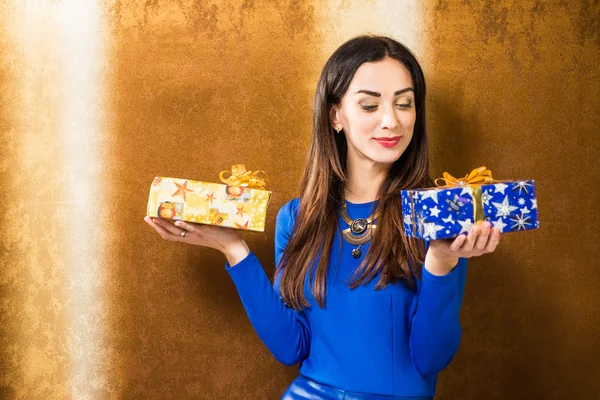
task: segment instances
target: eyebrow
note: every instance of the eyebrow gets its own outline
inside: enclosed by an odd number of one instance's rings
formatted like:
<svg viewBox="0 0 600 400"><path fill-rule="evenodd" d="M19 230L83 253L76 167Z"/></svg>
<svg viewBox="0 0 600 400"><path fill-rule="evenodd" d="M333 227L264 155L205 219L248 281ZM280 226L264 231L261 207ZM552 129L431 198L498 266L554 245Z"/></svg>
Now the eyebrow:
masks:
<svg viewBox="0 0 600 400"><path fill-rule="evenodd" d="M376 97L381 97L381 93L376 92L368 90L358 90L355 94L362 93ZM411 91L414 93L414 92L413 88L409 87L395 92L394 93L395 97L396 96L406 92Z"/></svg>

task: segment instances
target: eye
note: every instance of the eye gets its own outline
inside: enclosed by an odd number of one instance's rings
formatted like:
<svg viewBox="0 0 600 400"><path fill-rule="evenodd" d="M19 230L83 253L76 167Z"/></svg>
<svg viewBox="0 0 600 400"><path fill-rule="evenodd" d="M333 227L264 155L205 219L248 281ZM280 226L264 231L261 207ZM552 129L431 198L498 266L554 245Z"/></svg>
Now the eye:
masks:
<svg viewBox="0 0 600 400"><path fill-rule="evenodd" d="M377 105L364 105L362 104L360 105L362 109L368 112L372 112L376 110L377 109Z"/></svg>
<svg viewBox="0 0 600 400"><path fill-rule="evenodd" d="M412 102L407 102L409 103L401 104L396 104L396 106L401 108L403 109L407 109L412 107Z"/></svg>

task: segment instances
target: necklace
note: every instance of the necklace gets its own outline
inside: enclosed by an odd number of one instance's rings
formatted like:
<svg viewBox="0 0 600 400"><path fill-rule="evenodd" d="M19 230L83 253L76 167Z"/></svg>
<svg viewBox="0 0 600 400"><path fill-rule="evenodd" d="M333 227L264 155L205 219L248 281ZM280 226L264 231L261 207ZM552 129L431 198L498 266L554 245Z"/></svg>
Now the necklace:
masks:
<svg viewBox="0 0 600 400"><path fill-rule="evenodd" d="M344 202L341 208L341 215L343 220L350 226L342 231L343 238L350 244L358 247L352 250L352 256L357 259L362 255L361 245L369 241L373 235L373 231L378 226L372 222L378 217L376 212L366 218L359 218L352 220L349 216L346 209L347 205Z"/></svg>

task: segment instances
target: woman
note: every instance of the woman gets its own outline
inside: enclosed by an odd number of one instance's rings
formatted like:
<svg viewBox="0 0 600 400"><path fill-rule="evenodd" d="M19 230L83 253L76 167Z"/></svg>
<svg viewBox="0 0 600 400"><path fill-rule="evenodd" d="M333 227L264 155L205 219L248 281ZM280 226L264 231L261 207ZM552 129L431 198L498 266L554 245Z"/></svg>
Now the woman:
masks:
<svg viewBox="0 0 600 400"><path fill-rule="evenodd" d="M154 219L145 219L164 239L215 248L223 252L227 260L226 267L235 283L246 311L257 333L278 360L287 365L300 364L300 375L284 393L283 399L431 399L435 393L437 373L448 365L458 348L461 332L459 316L466 275L466 259L494 251L500 239L500 231L486 222L453 240L425 242L404 237L400 193L401 189L431 186L425 126L425 83L421 68L409 50L389 37L361 36L344 43L326 63L318 84L314 107L313 139L301 184L301 195L280 208L277 218L275 240L277 268L273 287L256 257L235 230Z"/></svg>

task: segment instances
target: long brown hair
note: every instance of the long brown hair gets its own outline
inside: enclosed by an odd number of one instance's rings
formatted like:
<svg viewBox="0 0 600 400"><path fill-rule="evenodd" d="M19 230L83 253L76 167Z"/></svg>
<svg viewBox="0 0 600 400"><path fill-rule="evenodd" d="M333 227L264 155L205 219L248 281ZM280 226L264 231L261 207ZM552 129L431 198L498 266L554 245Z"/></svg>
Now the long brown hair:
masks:
<svg viewBox="0 0 600 400"><path fill-rule="evenodd" d="M425 250L422 240L408 238L404 235L400 191L407 188L426 187L431 185L425 123L425 82L422 70L415 57L406 47L389 37L377 36L360 36L346 42L334 52L327 62L320 76L314 102L312 141L300 186L300 205L291 236L276 271L280 278L281 298L291 307L297 310L310 306L304 294L305 279L310 273L311 291L321 308L325 305L326 276L332 247L338 225L338 213L342 204L346 179L347 142L344 135L335 134L329 116L330 108L341 101L356 71L363 63L380 61L387 57L400 61L410 72L414 87L416 118L412 139L404 153L391 167L378 189L378 225L368 252L349 284L352 289L367 283L380 274L376 289L384 288L387 284L405 280L409 287L414 288L414 278L420 278L420 265L423 261Z"/></svg>

